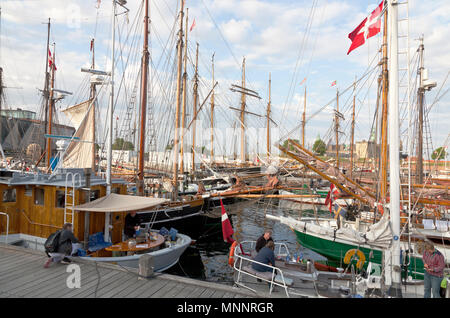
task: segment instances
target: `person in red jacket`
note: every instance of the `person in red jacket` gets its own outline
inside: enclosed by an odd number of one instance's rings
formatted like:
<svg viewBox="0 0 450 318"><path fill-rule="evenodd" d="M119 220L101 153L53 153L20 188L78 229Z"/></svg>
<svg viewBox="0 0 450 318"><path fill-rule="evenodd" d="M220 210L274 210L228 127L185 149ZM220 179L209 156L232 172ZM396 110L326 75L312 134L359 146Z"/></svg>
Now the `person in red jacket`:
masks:
<svg viewBox="0 0 450 318"><path fill-rule="evenodd" d="M433 296L433 298L440 298L440 285L442 280L444 276L445 260L443 255L434 247L433 243L426 241L425 244L425 249L423 255L423 260L425 272L424 273L424 298L431 298L431 293Z"/></svg>

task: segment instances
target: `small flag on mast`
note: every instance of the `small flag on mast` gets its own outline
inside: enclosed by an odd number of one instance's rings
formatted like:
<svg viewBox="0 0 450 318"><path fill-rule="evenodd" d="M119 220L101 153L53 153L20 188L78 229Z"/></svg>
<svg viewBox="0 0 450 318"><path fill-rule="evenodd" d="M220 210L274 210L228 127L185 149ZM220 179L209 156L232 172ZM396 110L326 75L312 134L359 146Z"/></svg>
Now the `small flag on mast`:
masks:
<svg viewBox="0 0 450 318"><path fill-rule="evenodd" d="M195 17L193 21L193 22L190 28L190 32L192 32L193 28L196 26L196 22Z"/></svg>
<svg viewBox="0 0 450 318"><path fill-rule="evenodd" d="M348 35L348 37L352 42L352 43L348 51L347 55L352 51L365 43L365 40L369 39L369 38L374 36L380 32L381 28L381 20L383 9L384 4L384 0L383 0L374 11L359 24L357 28Z"/></svg>
<svg viewBox="0 0 450 318"><path fill-rule="evenodd" d="M54 58L53 60L52 55L50 50L50 48L48 52L49 56L48 62L49 64L49 66L51 69L53 64L54 66L54 70L56 71L57 69L55 64L54 63Z"/></svg>
<svg viewBox="0 0 450 318"><path fill-rule="evenodd" d="M305 83L307 78L305 77L300 84L300 86L304 84Z"/></svg>
<svg viewBox="0 0 450 318"><path fill-rule="evenodd" d="M337 83L336 79L335 82L334 80L331 84L331 87L335 86Z"/></svg>

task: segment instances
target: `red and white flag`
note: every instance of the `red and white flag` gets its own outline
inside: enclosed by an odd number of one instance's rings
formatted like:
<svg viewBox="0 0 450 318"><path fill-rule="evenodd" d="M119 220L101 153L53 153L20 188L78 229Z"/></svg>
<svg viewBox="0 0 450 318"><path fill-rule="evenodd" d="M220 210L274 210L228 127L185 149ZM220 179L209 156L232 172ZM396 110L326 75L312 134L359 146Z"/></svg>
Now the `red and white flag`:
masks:
<svg viewBox="0 0 450 318"><path fill-rule="evenodd" d="M381 29L381 20L384 4L384 0L383 0L375 10L359 24L357 28L347 36L352 42L352 43L348 51L347 55L352 51L365 43L365 40L379 33Z"/></svg>
<svg viewBox="0 0 450 318"><path fill-rule="evenodd" d="M307 78L305 77L300 84L300 86L304 84L305 83Z"/></svg>
<svg viewBox="0 0 450 318"><path fill-rule="evenodd" d="M190 32L192 32L193 28L196 26L196 22L195 17L193 21L193 22L190 28Z"/></svg>
<svg viewBox="0 0 450 318"><path fill-rule="evenodd" d="M53 64L54 66L55 71L57 70L56 65L54 65L54 60L51 53L50 48L48 52L49 56L48 60L49 66L51 69Z"/></svg>
<svg viewBox="0 0 450 318"><path fill-rule="evenodd" d="M336 79L335 82L334 80L331 84L331 87L335 86L337 83Z"/></svg>
<svg viewBox="0 0 450 318"><path fill-rule="evenodd" d="M234 233L234 231L232 227L229 219L226 212L223 204L222 199L220 199L221 209L221 213L222 227L223 237L224 241L230 243L231 245L234 241L232 237Z"/></svg>
<svg viewBox="0 0 450 318"><path fill-rule="evenodd" d="M327 195L325 202L325 205L328 206L330 213L332 213L332 208L334 204L335 197L337 197L338 196L340 192L338 188L336 188L334 184L331 184L330 186L330 190Z"/></svg>

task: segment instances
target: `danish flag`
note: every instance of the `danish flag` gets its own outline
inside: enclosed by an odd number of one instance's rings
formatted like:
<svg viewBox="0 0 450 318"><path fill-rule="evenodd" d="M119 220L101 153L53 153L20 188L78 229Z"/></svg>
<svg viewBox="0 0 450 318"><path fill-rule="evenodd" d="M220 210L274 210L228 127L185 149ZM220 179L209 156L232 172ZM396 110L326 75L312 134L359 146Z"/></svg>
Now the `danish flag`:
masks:
<svg viewBox="0 0 450 318"><path fill-rule="evenodd" d="M384 6L384 0L383 0L375 10L359 24L357 28L352 32L348 36L352 43L348 51L347 55L352 51L365 43L365 40L379 33L381 29L381 18Z"/></svg>
<svg viewBox="0 0 450 318"><path fill-rule="evenodd" d="M234 232L227 214L221 198L220 197L221 211L222 229L224 241L229 243L231 244L235 241L232 237Z"/></svg>
<svg viewBox="0 0 450 318"><path fill-rule="evenodd" d="M329 209L330 213L332 213L332 208L334 203L335 197L337 197L338 196L340 192L338 188L336 188L334 184L331 184L330 186L330 190L327 195L325 202L325 205L327 205Z"/></svg>
<svg viewBox="0 0 450 318"><path fill-rule="evenodd" d="M50 69L52 66L53 65L55 72L57 69L55 63L54 65L54 60L52 56L50 49L48 52L49 56L48 61Z"/></svg>

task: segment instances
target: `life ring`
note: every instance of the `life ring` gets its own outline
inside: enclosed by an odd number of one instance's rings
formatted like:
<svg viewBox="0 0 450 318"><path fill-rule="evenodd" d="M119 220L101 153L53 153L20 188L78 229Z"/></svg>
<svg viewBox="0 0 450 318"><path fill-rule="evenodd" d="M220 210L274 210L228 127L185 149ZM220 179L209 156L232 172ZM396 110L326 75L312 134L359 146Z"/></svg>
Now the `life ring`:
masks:
<svg viewBox="0 0 450 318"><path fill-rule="evenodd" d="M364 253L360 250L356 249L351 249L347 251L344 258L344 262L345 264L349 264L353 256L356 254L356 259L358 259L357 263L356 265L358 269L362 269L363 266L365 262L365 257Z"/></svg>
<svg viewBox="0 0 450 318"><path fill-rule="evenodd" d="M234 266L234 255L235 249L238 244L238 242L236 241L234 241L231 246L229 254L228 263L230 266Z"/></svg>

